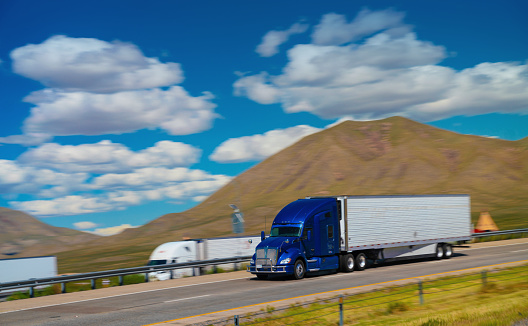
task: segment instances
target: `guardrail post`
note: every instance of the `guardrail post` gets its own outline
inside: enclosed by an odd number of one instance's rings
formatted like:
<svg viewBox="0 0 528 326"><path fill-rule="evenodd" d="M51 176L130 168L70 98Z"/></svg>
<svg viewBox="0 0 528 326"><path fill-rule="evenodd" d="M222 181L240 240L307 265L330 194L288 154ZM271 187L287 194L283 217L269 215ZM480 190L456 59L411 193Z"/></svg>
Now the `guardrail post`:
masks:
<svg viewBox="0 0 528 326"><path fill-rule="evenodd" d="M481 272L482 285L484 288L487 284L487 272L488 271L484 270L482 271Z"/></svg>
<svg viewBox="0 0 528 326"><path fill-rule="evenodd" d="M234 325L239 325L239 317L240 316L236 315L234 317Z"/></svg>
<svg viewBox="0 0 528 326"><path fill-rule="evenodd" d="M423 287L422 280L419 280L418 286L419 288L419 295L420 305L423 305L424 304L423 291Z"/></svg>
<svg viewBox="0 0 528 326"><path fill-rule="evenodd" d="M339 325L342 326L344 325L344 321L343 304L343 297L344 296L340 295L339 300L339 310L340 314Z"/></svg>
<svg viewBox="0 0 528 326"><path fill-rule="evenodd" d="M124 283L124 279L123 275L119 275L119 286L122 286Z"/></svg>
<svg viewBox="0 0 528 326"><path fill-rule="evenodd" d="M34 296L34 287L30 287L29 292L30 299L31 298L35 297Z"/></svg>
<svg viewBox="0 0 528 326"><path fill-rule="evenodd" d="M90 280L91 282L91 288L92 290L96 289L96 279L92 279Z"/></svg>
<svg viewBox="0 0 528 326"><path fill-rule="evenodd" d="M66 293L66 282L62 282L61 285L61 293Z"/></svg>
<svg viewBox="0 0 528 326"><path fill-rule="evenodd" d="M144 274L145 276L145 282L148 283L149 281L149 273L148 272Z"/></svg>

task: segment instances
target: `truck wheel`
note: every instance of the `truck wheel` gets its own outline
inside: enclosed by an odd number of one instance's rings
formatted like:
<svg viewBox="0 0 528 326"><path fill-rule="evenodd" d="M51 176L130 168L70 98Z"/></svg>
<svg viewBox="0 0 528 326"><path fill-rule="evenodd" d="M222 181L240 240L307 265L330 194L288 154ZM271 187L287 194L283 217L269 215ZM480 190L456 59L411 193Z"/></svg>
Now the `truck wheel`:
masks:
<svg viewBox="0 0 528 326"><path fill-rule="evenodd" d="M451 244L444 244L443 246L443 250L444 254L443 258L448 259L452 257L453 255L453 249Z"/></svg>
<svg viewBox="0 0 528 326"><path fill-rule="evenodd" d="M346 272L352 272L354 269L355 264L353 255L351 254L347 254L342 256L341 257L341 271Z"/></svg>
<svg viewBox="0 0 528 326"><path fill-rule="evenodd" d="M442 245L443 244L437 244L435 252L435 258L438 259L442 259L444 256L444 249Z"/></svg>
<svg viewBox="0 0 528 326"><path fill-rule="evenodd" d="M303 278L305 273L305 266L303 261L299 259L295 261L294 268L294 272L293 274L294 278L298 280Z"/></svg>
<svg viewBox="0 0 528 326"><path fill-rule="evenodd" d="M256 274L257 278L261 280L265 280L268 279L268 274Z"/></svg>
<svg viewBox="0 0 528 326"><path fill-rule="evenodd" d="M367 264L367 258L365 254L363 253L358 253L355 259L355 270L360 271L364 270L366 268Z"/></svg>

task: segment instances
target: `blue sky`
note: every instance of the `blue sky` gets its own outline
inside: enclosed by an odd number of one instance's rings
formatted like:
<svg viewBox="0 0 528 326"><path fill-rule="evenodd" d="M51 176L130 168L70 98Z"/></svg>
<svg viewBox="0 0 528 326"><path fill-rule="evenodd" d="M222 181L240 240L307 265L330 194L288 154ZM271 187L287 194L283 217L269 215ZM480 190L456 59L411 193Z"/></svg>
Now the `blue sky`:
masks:
<svg viewBox="0 0 528 326"><path fill-rule="evenodd" d="M343 120L374 120L398 115L460 133L517 140L528 136L528 23L525 18L528 6L524 1L242 1L2 1L0 8L0 206L26 211L49 224L108 235L126 228L139 226L167 213L183 211L199 203L237 175L299 139Z"/></svg>

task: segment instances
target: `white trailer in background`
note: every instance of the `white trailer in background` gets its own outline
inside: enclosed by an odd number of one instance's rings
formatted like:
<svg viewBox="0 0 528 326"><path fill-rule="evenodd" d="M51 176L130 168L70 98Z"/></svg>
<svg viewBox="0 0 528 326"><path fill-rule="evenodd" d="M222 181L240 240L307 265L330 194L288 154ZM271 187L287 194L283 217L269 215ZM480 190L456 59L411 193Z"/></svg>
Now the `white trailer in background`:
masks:
<svg viewBox="0 0 528 326"><path fill-rule="evenodd" d="M23 281L57 276L57 258L54 256L41 256L39 257L30 257L6 259L0 259L0 283ZM27 290L24 288L22 289L17 289L17 291L22 291ZM4 292L12 292L11 290Z"/></svg>
<svg viewBox="0 0 528 326"><path fill-rule="evenodd" d="M218 238L191 240L180 241L164 243L155 248L149 259L148 266L154 266L174 263L178 263L236 257L239 256L251 256L254 252L256 247L261 240L259 236L244 236L240 237ZM187 276L195 276L216 267L210 267L208 268L185 268L166 271L161 271L149 273L150 280L166 280L171 278L179 278ZM233 264L224 264L217 267L227 270L236 268Z"/></svg>

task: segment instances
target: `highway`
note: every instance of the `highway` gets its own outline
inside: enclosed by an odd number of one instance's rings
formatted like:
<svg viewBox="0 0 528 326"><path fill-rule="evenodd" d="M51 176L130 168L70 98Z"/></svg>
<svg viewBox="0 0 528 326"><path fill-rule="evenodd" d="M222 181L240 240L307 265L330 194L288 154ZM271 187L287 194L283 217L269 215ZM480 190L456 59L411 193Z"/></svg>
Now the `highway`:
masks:
<svg viewBox="0 0 528 326"><path fill-rule="evenodd" d="M382 265L359 272L311 276L299 281L289 279L275 278L268 280L260 280L244 271L117 287L0 303L0 325L144 325L160 323L164 325L184 325L259 310L267 306L282 306L341 293L350 293L366 291L373 288L410 282L416 283L420 278L430 278L445 274L476 272L483 268L490 269L505 265L528 264L528 239L519 239L477 244L473 244L465 248L456 248L454 257L447 260L414 260Z"/></svg>

